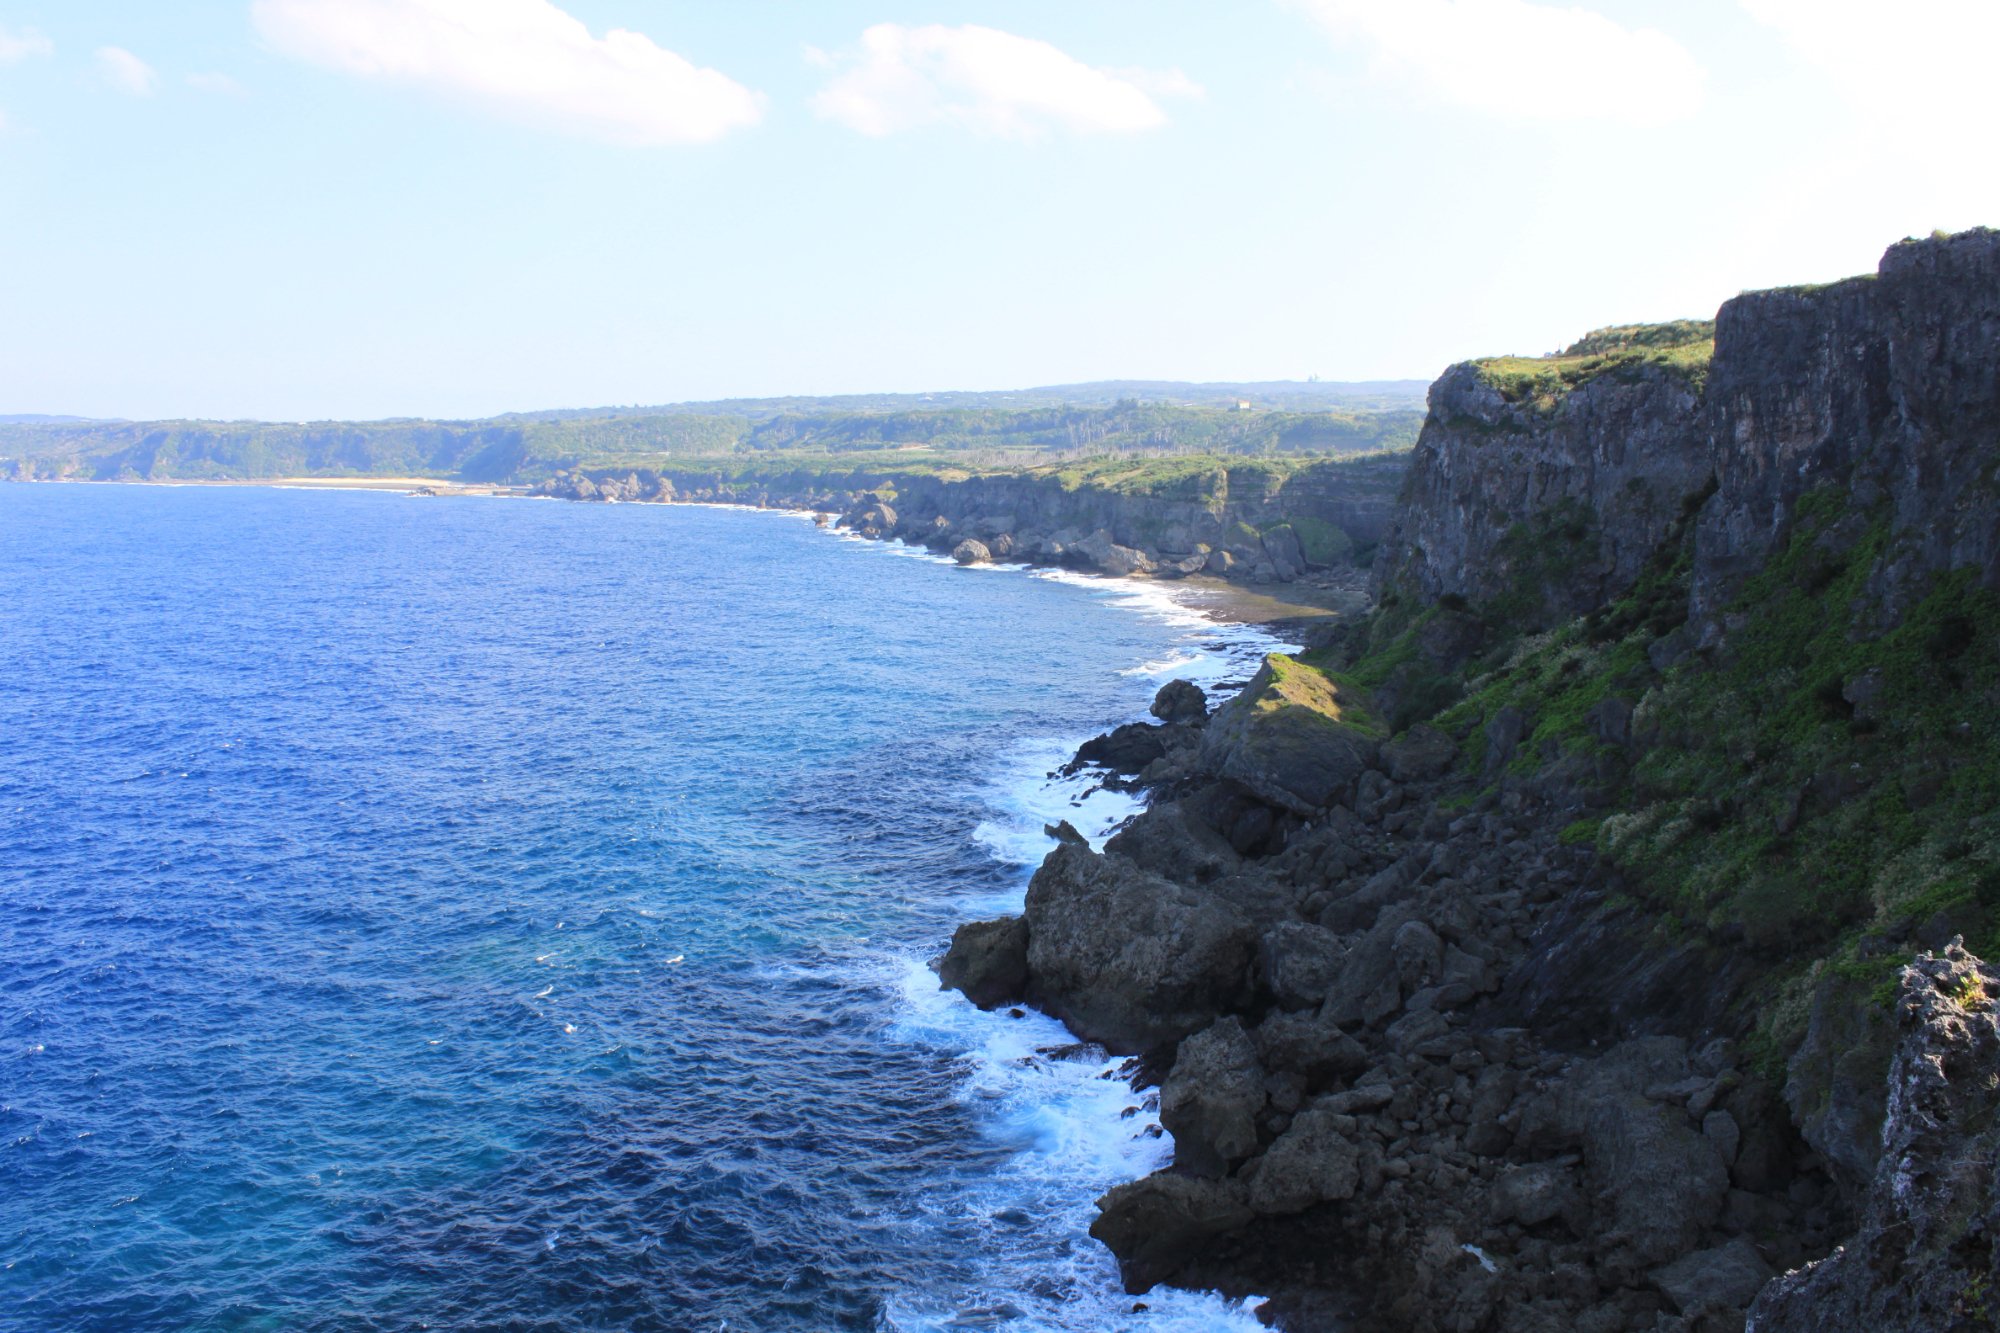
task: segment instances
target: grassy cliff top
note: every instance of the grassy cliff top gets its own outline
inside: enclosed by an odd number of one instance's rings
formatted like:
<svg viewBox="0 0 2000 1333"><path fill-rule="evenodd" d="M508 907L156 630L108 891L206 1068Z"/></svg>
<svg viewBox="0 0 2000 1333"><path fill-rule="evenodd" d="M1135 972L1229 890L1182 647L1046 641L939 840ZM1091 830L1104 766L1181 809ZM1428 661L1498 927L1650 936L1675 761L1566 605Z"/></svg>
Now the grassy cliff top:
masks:
<svg viewBox="0 0 2000 1333"><path fill-rule="evenodd" d="M1256 457L1208 453L1146 455L1117 453L1056 463L1040 463L1030 454L976 460L952 451L912 449L861 454L792 453L715 455L704 457L624 460L611 466L653 469L673 477L711 476L737 482L758 479L816 480L831 489L901 488L916 480L961 481L974 477L1050 479L1063 489L1170 498L1200 498L1222 487L1276 487L1304 470L1350 468L1394 471L1402 450L1340 456L1292 455Z"/></svg>
<svg viewBox="0 0 2000 1333"><path fill-rule="evenodd" d="M1661 324L1616 326L1594 331L1556 355L1544 357L1498 357L1472 362L1482 380L1499 391L1507 402L1525 402L1547 411L1580 385L1609 374L1627 375L1654 367L1684 378L1698 391L1703 384L1714 352L1714 321L1681 320Z"/></svg>

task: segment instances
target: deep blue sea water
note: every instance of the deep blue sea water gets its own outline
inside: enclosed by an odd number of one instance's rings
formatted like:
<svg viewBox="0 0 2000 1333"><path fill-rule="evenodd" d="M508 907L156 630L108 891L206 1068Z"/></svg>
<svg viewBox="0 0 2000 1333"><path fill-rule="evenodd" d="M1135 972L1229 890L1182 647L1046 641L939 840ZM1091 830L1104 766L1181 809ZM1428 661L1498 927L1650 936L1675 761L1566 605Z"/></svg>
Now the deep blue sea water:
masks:
<svg viewBox="0 0 2000 1333"><path fill-rule="evenodd" d="M1217 627L1134 585L950 565L764 512L249 489L0 485L0 1326L9 1330L382 1329L696 1330L1254 1328L1219 1298L1156 1293L1139 1315L1086 1230L1095 1194L1163 1159L1152 1115L1102 1058L1047 1055L1070 1039L1047 1019L978 1014L926 970L959 921L1017 905L1047 817L1064 812L1098 835L1130 808L1046 777L1076 741L1141 712L1166 677L1239 678L1267 644L1256 632Z"/></svg>

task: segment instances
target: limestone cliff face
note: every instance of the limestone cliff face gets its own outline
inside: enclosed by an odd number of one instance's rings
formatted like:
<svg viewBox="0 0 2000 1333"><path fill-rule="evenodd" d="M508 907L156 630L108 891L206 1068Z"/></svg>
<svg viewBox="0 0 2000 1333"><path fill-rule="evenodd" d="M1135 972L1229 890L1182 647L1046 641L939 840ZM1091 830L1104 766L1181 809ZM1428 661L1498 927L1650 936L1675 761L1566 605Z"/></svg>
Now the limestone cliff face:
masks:
<svg viewBox="0 0 2000 1333"><path fill-rule="evenodd" d="M1838 488L1853 511L1885 516L1893 539L1869 589L1889 625L1938 572L1972 566L1990 587L2000 580L2000 234L1985 229L1898 244L1886 253L1878 274L1826 286L1745 294L1721 307L1706 377L1670 362L1564 357L1535 362L1471 363L1452 368L1433 388L1427 421L1373 574L1377 593L1403 592L1428 602L1453 595L1504 611L1509 621L1547 624L1590 610L1625 592L1690 499L1713 487L1696 520L1690 613L1714 642L1731 599L1792 532L1802 499L1821 487Z"/></svg>
<svg viewBox="0 0 2000 1333"><path fill-rule="evenodd" d="M1990 587L2000 576L2000 332L2000 232L1984 230L1897 245L1886 253L1878 275L1818 288L1747 294L1725 305L1718 316L1715 361L1708 386L1704 426L1720 485L1698 522L1692 610L1698 620L1712 620L1790 532L1801 498L1823 485L1842 487L1861 511L1885 504L1894 540L1872 587L1891 621L1930 574L1973 566Z"/></svg>
<svg viewBox="0 0 2000 1333"><path fill-rule="evenodd" d="M858 463L850 470L772 468L731 473L669 469L565 471L543 483L538 493L579 500L650 501L714 501L832 511L857 532L954 551L970 540L992 558L1072 565L1113 574L1145 573L1174 578L1203 570L1256 583L1291 582L1312 569L1342 571L1343 587L1360 601L1366 552L1386 534L1409 458L1402 453L1290 465L1243 461L1153 479L1143 475L1153 460L1132 460L1130 473L1111 466L1103 478L1066 476L1053 468L948 474Z"/></svg>
<svg viewBox="0 0 2000 1333"><path fill-rule="evenodd" d="M1475 363L1449 370L1431 390L1430 413L1414 453L1399 512L1392 521L1375 569L1377 593L1399 591L1427 602L1454 595L1480 606L1511 598L1510 618L1544 625L1587 611L1628 588L1687 500L1702 488L1712 469L1700 427L1698 385L1678 369L1640 364L1599 375L1551 400L1537 396L1511 397Z"/></svg>

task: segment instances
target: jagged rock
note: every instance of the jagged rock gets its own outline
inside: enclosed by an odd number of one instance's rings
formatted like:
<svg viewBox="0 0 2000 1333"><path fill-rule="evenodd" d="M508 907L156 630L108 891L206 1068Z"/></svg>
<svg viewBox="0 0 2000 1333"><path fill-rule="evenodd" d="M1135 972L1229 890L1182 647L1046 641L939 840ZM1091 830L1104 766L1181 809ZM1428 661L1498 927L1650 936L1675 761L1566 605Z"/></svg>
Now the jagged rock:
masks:
<svg viewBox="0 0 2000 1333"><path fill-rule="evenodd" d="M1266 1103L1263 1069L1259 1066L1256 1047L1236 1017L1226 1018L1180 1042L1173 1069L1161 1088L1160 1123L1175 1139L1175 1166L1194 1175L1218 1178L1258 1150L1257 1121Z"/></svg>
<svg viewBox="0 0 2000 1333"><path fill-rule="evenodd" d="M1399 1011L1403 997L1403 986L1395 944L1397 933L1408 920L1386 913L1350 950L1347 962L1328 997L1325 1010L1331 1021L1344 1025L1379 1022Z"/></svg>
<svg viewBox="0 0 2000 1333"><path fill-rule="evenodd" d="M1256 942L1254 927L1234 905L1201 888L1170 882L1119 856L1098 855L1085 846L1066 843L1050 853L1030 883L1026 904L1030 998L1083 1037L1121 1053L1138 1053L1191 1034L1248 1000Z"/></svg>
<svg viewBox="0 0 2000 1333"><path fill-rule="evenodd" d="M1360 1154L1354 1143L1339 1131L1335 1112L1316 1108L1299 1114L1255 1164L1249 1190L1249 1204L1256 1213L1266 1216L1292 1214L1323 1203L1352 1199L1360 1180Z"/></svg>
<svg viewBox="0 0 2000 1333"><path fill-rule="evenodd" d="M992 558L992 552L984 543L976 539L969 538L959 542L952 550L952 557L959 565L971 565L989 562Z"/></svg>
<svg viewBox="0 0 2000 1333"><path fill-rule="evenodd" d="M1326 998L1345 961L1345 949L1336 933L1322 927L1300 922L1284 922L1266 931L1259 943L1259 965L1263 983L1282 1008L1291 1010L1317 1008Z"/></svg>
<svg viewBox="0 0 2000 1333"><path fill-rule="evenodd" d="M1652 1281L1683 1315L1743 1311L1774 1274L1750 1241L1738 1239L1713 1248L1687 1254L1652 1272Z"/></svg>
<svg viewBox="0 0 2000 1333"><path fill-rule="evenodd" d="M1906 1333L1991 1327L2000 1316L2000 1298L1993 1289L2000 1274L2000 1194L1994 1190L2000 1167L2000 1008L2000 974L1953 942L1939 955L1922 955L1901 973L1895 1019L1899 1033L1890 1074L1880 1153L1858 1232L1829 1257L1776 1280L1763 1291L1750 1312L1755 1333Z"/></svg>
<svg viewBox="0 0 2000 1333"><path fill-rule="evenodd" d="M1119 1259L1121 1275L1128 1292L1142 1295L1203 1249L1212 1239L1246 1225L1255 1215L1248 1204L1246 1187L1236 1180L1211 1180L1172 1174L1157 1174L1117 1187L1098 1200L1099 1214L1089 1231Z"/></svg>
<svg viewBox="0 0 2000 1333"><path fill-rule="evenodd" d="M1025 995L1027 982L1027 928L1023 918L1006 916L995 920L962 924L955 933L949 950L938 968L943 987L960 991L981 1009L991 1009L1020 1000Z"/></svg>
<svg viewBox="0 0 2000 1333"><path fill-rule="evenodd" d="M1072 766L1097 765L1123 774L1136 774L1167 754L1167 727L1141 723L1128 723L1084 743L1079 749Z"/></svg>
<svg viewBox="0 0 2000 1333"><path fill-rule="evenodd" d="M1322 673L1280 655L1270 655L1250 684L1209 718L1199 757L1203 771L1234 782L1274 808L1307 817L1331 803L1367 769L1375 747L1368 735L1343 717L1345 704L1337 686Z"/></svg>
<svg viewBox="0 0 2000 1333"><path fill-rule="evenodd" d="M1158 691L1150 708L1151 715L1169 724L1200 721L1206 718L1208 709L1207 695L1200 686L1188 680L1177 679L1168 682Z"/></svg>

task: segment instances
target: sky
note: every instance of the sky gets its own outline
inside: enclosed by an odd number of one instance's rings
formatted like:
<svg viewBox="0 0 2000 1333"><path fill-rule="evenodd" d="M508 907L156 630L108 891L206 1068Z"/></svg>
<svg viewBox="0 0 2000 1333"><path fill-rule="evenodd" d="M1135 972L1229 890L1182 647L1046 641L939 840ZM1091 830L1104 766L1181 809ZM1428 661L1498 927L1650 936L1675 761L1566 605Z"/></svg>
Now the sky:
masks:
<svg viewBox="0 0 2000 1333"><path fill-rule="evenodd" d="M1473 355L1547 353L1603 325L1704 315L1737 291L1865 273L1897 238L2000 222L2000 184L1990 132L2000 110L2000 5L1990 0L1587 0L386 0L0 0L0 414L301 419L437 416L763 395L1010 388L1101 379L1427 379Z"/></svg>

